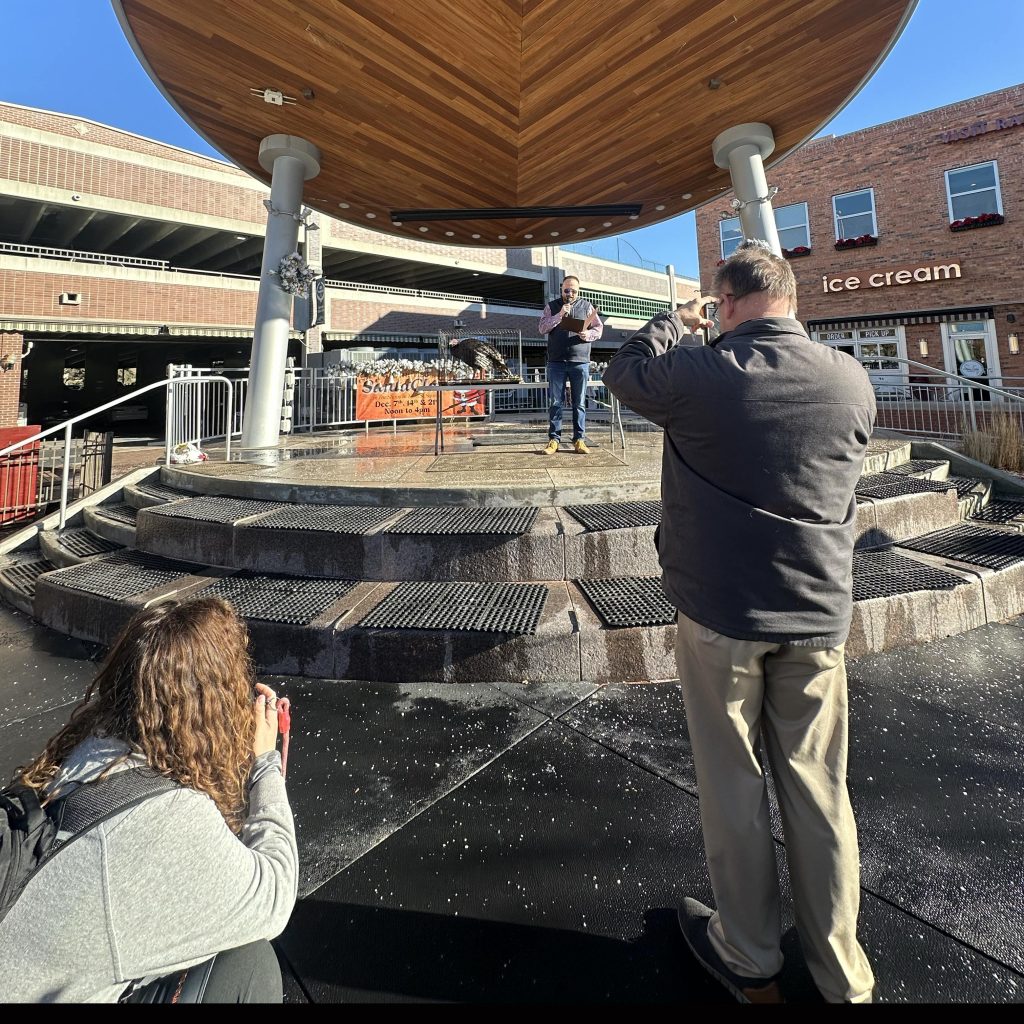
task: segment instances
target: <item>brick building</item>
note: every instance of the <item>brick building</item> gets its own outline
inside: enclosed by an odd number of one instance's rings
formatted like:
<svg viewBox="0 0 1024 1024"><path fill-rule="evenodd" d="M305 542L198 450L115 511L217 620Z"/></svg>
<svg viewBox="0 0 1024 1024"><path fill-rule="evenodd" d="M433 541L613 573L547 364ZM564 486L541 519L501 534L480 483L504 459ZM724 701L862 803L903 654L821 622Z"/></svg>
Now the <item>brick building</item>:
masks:
<svg viewBox="0 0 1024 1024"><path fill-rule="evenodd" d="M1007 388L1024 388L1024 358L1020 343L1024 327L1024 84L839 137L819 138L768 171L769 184L780 189L774 202L781 243L789 256L799 285L800 314L812 337L866 359L873 379L905 384L916 368L885 360L896 356ZM734 218L728 193L697 211L701 281L708 287L717 265L741 240L738 219Z"/></svg>
<svg viewBox="0 0 1024 1024"><path fill-rule="evenodd" d="M234 166L83 119L9 104L0 104L0 428L21 420L46 426L86 411L165 375L167 363L189 363L198 367L245 367L250 354L269 190ZM672 293L685 298L696 292L696 281L586 256L566 248L468 249L382 234L317 214L317 230L305 232L305 256L327 279L324 327L292 334L291 353L300 364L322 352L351 347L432 356L438 331L455 327L520 329L529 362L543 362L544 348L536 330L540 311L566 272L580 276L585 292L606 314L604 357L658 310L668 308ZM140 402L122 407L112 423L131 433L159 433L165 398L156 390Z"/></svg>

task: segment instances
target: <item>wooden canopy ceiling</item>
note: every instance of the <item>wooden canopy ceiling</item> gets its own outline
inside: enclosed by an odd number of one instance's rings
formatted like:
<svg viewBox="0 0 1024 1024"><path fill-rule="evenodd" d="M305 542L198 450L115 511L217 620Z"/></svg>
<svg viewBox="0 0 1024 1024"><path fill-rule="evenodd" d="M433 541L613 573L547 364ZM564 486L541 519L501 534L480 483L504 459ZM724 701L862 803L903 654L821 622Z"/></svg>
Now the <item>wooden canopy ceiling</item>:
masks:
<svg viewBox="0 0 1024 1024"><path fill-rule="evenodd" d="M744 122L766 122L776 134L775 162L812 136L853 96L893 44L917 0L497 0L245 0L111 0L136 51L160 87L188 121L224 155L267 183L257 158L261 138L274 134L300 135L322 150L322 171L306 185L306 202L327 214L382 231L447 244L509 247L584 241L648 225L692 209L729 187L728 173L714 166L711 142L721 131ZM284 94L282 107L263 99L267 89Z"/></svg>

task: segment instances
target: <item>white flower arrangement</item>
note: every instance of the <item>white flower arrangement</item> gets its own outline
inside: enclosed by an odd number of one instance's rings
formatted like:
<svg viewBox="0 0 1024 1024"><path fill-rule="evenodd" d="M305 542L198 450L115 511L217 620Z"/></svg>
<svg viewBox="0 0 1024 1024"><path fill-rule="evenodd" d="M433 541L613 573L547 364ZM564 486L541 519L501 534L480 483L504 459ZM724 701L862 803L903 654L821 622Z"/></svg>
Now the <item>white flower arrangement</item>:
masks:
<svg viewBox="0 0 1024 1024"><path fill-rule="evenodd" d="M330 376L381 376L390 378L413 374L437 374L442 368L443 364L436 360L426 361L403 359L380 359L362 363L344 363L331 365L328 369Z"/></svg>
<svg viewBox="0 0 1024 1024"><path fill-rule="evenodd" d="M311 284L317 277L317 272L308 266L300 253L296 251L282 258L276 271L271 271L278 276L282 289L289 294L296 295L304 295L308 293Z"/></svg>

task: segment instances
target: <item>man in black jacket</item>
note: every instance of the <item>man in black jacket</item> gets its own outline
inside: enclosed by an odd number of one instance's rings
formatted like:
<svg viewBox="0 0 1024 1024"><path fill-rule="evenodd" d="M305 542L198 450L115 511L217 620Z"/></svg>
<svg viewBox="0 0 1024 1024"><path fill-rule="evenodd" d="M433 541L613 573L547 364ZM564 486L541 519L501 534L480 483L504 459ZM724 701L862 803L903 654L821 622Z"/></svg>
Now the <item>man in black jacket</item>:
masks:
<svg viewBox="0 0 1024 1024"><path fill-rule="evenodd" d="M775 979L781 968L779 890L760 750L770 762L782 815L797 924L812 976L828 1001L871 1001L874 978L855 933L859 903L859 864L856 829L846 787L847 699L844 648L850 625L856 487L875 417L874 393L862 367L853 358L810 340L796 318L796 283L788 263L759 243L746 243L719 269L713 284L722 336L710 347L679 347L683 325L702 326L698 299L675 314L658 316L619 350L603 376L605 384L622 402L664 428L663 516L658 543L665 592L678 611L676 654L698 784L707 862L717 909L687 899L679 914L685 935L698 960L740 1000L770 1002L781 998Z"/></svg>

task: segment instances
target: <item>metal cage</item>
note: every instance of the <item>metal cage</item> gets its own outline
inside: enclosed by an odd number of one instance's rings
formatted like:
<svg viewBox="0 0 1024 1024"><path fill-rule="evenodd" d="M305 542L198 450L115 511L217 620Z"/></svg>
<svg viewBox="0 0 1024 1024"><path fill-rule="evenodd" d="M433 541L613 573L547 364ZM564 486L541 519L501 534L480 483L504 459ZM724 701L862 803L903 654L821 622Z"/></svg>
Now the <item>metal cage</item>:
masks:
<svg viewBox="0 0 1024 1024"><path fill-rule="evenodd" d="M441 330L438 334L439 383L476 383L498 381L509 383L517 383L522 381L524 363L523 358L522 331L511 329L475 330L468 327L452 330ZM476 338L484 341L496 348L510 371L511 377L496 376L487 371L476 370L452 354L451 344L454 339Z"/></svg>

